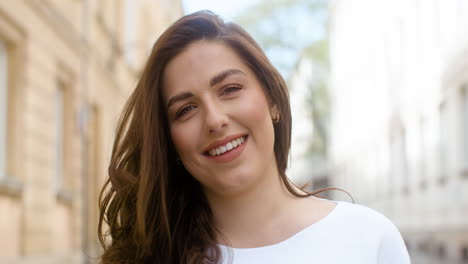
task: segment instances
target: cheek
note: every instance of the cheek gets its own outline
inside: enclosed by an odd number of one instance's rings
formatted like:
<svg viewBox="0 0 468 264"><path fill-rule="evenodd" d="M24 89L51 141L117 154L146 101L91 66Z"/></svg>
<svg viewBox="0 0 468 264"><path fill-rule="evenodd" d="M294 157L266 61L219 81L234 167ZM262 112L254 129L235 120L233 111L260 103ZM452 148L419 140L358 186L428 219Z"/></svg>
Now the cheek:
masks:
<svg viewBox="0 0 468 264"><path fill-rule="evenodd" d="M273 151L274 147L274 128L270 113L270 108L268 103L265 97L261 94L259 95L250 97L250 99L242 104L242 106L239 110L241 113L239 121L247 127L248 127L253 137L251 138L260 149L262 153L266 154L268 152Z"/></svg>
<svg viewBox="0 0 468 264"><path fill-rule="evenodd" d="M251 127L257 127L265 129L269 128L273 129L271 122L271 118L268 104L266 100L263 95L256 95L258 96L251 97L248 102L245 102L240 110L244 119L244 120L248 121Z"/></svg>
<svg viewBox="0 0 468 264"><path fill-rule="evenodd" d="M184 153L188 153L189 148L190 150L190 146L191 140L190 133L187 133L188 129L184 129L183 127L179 126L172 126L170 130L171 132L171 137L176 150L181 157Z"/></svg>

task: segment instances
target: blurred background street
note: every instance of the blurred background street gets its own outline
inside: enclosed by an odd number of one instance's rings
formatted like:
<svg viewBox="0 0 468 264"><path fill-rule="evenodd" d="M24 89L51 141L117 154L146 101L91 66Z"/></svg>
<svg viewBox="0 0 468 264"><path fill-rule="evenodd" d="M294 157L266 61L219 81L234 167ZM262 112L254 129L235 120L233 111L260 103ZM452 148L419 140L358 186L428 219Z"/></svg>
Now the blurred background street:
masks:
<svg viewBox="0 0 468 264"><path fill-rule="evenodd" d="M351 194L355 201L383 213L398 227L404 238L414 264L468 264L468 0L247 0L228 1L196 0L0 0L0 264L75 264L96 263L101 251L97 238L98 196L105 179L117 122L124 103L135 86L151 48L158 36L180 16L207 8L226 19L240 24L257 40L289 85L293 117L293 132L289 176L296 184L312 190L328 187L342 188ZM330 191L323 194L326 198L350 201L348 196L338 191Z"/></svg>

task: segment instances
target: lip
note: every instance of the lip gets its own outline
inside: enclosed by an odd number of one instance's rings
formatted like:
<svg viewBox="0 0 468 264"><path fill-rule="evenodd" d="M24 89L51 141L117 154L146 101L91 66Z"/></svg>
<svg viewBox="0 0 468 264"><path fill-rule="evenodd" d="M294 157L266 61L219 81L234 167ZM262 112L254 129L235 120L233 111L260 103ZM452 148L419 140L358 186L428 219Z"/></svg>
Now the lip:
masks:
<svg viewBox="0 0 468 264"><path fill-rule="evenodd" d="M235 139L239 138L243 136L247 136L247 134L238 134L234 135L228 136L221 140L218 140L209 145L203 152L203 154L205 154L210 150L214 148L216 148L222 146Z"/></svg>
<svg viewBox="0 0 468 264"><path fill-rule="evenodd" d="M235 159L242 153L246 146L248 142L249 138L247 135L244 142L240 145L233 149L217 156L203 155L210 160L217 162L227 162L231 161ZM237 137L233 137L231 140L236 138ZM230 141L229 139L226 143ZM220 146L223 145L222 143Z"/></svg>

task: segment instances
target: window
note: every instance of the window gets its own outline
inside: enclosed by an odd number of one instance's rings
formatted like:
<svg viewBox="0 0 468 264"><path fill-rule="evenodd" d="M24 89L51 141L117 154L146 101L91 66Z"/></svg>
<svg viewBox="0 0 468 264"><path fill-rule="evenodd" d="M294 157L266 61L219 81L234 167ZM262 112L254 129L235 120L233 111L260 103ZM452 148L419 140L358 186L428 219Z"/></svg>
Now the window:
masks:
<svg viewBox="0 0 468 264"><path fill-rule="evenodd" d="M124 43L124 55L127 62L131 67L135 67L136 61L136 57L137 43L136 39L137 37L136 32L137 34L137 7L138 1L126 0L125 3L125 20Z"/></svg>
<svg viewBox="0 0 468 264"><path fill-rule="evenodd" d="M6 195L16 197L20 197L22 192L21 175L18 169L23 163L20 149L22 145L23 131L19 128L22 107L19 106L18 99L23 91L22 86L22 81L23 77L18 69L23 68L24 59L22 60L24 54L25 44L24 36L19 29L19 27L0 15L0 115L0 195Z"/></svg>
<svg viewBox="0 0 468 264"><path fill-rule="evenodd" d="M396 185L392 188L394 188L398 191L402 190L402 193L406 194L409 192L408 179L407 151L406 137L406 133L401 120L398 119L394 122L391 134L390 149L390 164L392 173L392 177L395 181L390 184Z"/></svg>
<svg viewBox="0 0 468 264"><path fill-rule="evenodd" d="M439 244L436 249L436 254L439 259L445 259L446 257L446 249L444 244Z"/></svg>
<svg viewBox="0 0 468 264"><path fill-rule="evenodd" d="M60 82L56 91L55 104L55 131L56 135L55 150L55 164L54 187L55 191L58 192L62 189L63 185L64 165L64 143L63 145L64 137L64 110L65 102L64 87Z"/></svg>
<svg viewBox="0 0 468 264"><path fill-rule="evenodd" d="M461 149L460 153L462 169L462 177L468 177L468 89L467 85L463 85L460 90L460 102L459 106L460 112L459 116L461 117L460 127L461 129Z"/></svg>
<svg viewBox="0 0 468 264"><path fill-rule="evenodd" d="M462 246L461 251L461 257L462 263L468 263L468 246Z"/></svg>
<svg viewBox="0 0 468 264"><path fill-rule="evenodd" d="M448 126L448 115L447 106L445 102L440 104L439 111L439 166L439 175L438 182L442 185L446 183L447 173L448 151L448 136L447 132Z"/></svg>
<svg viewBox="0 0 468 264"><path fill-rule="evenodd" d="M419 159L420 163L420 171L419 188L422 190L426 189L427 185L427 170L426 165L427 167L426 161L427 157L426 138L426 122L424 118L425 117L420 117L419 124L419 133L420 155Z"/></svg>
<svg viewBox="0 0 468 264"><path fill-rule="evenodd" d="M7 141L6 139L7 129L7 111L8 103L7 99L8 85L8 68L7 49L5 44L0 40L0 179L4 179L6 176L6 156L7 149L6 145Z"/></svg>
<svg viewBox="0 0 468 264"><path fill-rule="evenodd" d="M400 171L400 175L402 183L402 190L404 194L408 194L409 190L408 168L407 159L407 152L406 133L405 129L402 126L398 139L397 144L397 148L398 170Z"/></svg>
<svg viewBox="0 0 468 264"><path fill-rule="evenodd" d="M71 159L73 156L73 145L74 139L72 134L73 132L73 122L74 118L73 113L73 96L72 83L73 77L65 70L65 66L62 67L63 72L59 72L55 95L54 109L55 139L55 165L53 177L53 187L59 201L70 206L73 199L73 169L71 166Z"/></svg>

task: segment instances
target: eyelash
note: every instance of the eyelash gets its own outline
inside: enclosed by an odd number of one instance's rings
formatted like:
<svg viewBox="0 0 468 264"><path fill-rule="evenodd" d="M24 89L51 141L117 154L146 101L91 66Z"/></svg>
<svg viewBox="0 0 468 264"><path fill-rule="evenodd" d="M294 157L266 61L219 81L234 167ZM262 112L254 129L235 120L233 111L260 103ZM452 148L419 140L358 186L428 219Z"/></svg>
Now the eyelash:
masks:
<svg viewBox="0 0 468 264"><path fill-rule="evenodd" d="M224 89L222 90L221 95L225 95L226 93L229 94L240 90L241 88L242 90L241 86L235 85L231 85L229 86L228 86Z"/></svg>
<svg viewBox="0 0 468 264"><path fill-rule="evenodd" d="M189 105L187 106L186 106L179 110L176 114L176 119L177 119L181 117L190 111L191 110L187 110L192 107L196 108L195 107L197 106L193 105Z"/></svg>
<svg viewBox="0 0 468 264"><path fill-rule="evenodd" d="M231 85L222 90L221 95L228 95L232 93L236 92L242 89L242 87L237 85ZM187 113L193 109L190 108L196 108L196 106L194 105L187 105L179 110L176 114L176 117L174 118L178 119L180 118Z"/></svg>

